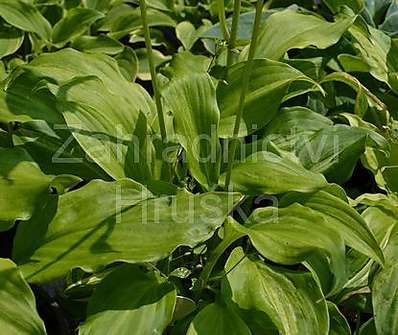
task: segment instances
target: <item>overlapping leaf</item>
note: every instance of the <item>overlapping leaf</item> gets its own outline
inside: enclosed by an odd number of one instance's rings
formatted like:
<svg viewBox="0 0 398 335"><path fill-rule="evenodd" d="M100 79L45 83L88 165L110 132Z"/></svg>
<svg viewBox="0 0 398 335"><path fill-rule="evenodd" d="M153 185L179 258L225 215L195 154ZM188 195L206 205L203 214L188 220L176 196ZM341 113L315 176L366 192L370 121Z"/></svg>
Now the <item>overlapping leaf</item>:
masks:
<svg viewBox="0 0 398 335"><path fill-rule="evenodd" d="M234 190L247 194L257 195L262 194L278 194L291 191L308 192L312 192L327 185L326 181L322 175L305 169L302 165L286 157L282 157L271 152L263 151L259 151L249 156L242 162L236 163L232 169L231 180L231 185ZM222 184L225 180L225 172L219 179Z"/></svg>
<svg viewBox="0 0 398 335"><path fill-rule="evenodd" d="M215 193L207 193L195 195L182 191L175 196L167 196L151 199L152 195L142 186L128 179L123 179L117 182L93 181L80 189L49 200L41 211L25 224L18 228L13 257L22 264L21 269L29 280L37 282L47 281L61 276L74 267L82 267L92 269L98 266L120 260L136 263L155 261L167 257L177 246L184 245L193 247L211 237L216 228L220 226L234 205L240 198L239 194Z"/></svg>
<svg viewBox="0 0 398 335"><path fill-rule="evenodd" d="M215 88L209 75L205 74L192 74L194 75L174 78L163 92L163 95L169 108L174 118L175 130L179 141L186 151L187 159L192 174L201 184L210 187L217 184L221 160L221 147L218 138L219 112L216 99Z"/></svg>
<svg viewBox="0 0 398 335"><path fill-rule="evenodd" d="M176 292L173 286L157 274L144 272L136 266L132 265L123 265L106 277L96 289L89 302L88 309L88 316L87 320L80 328L80 335L95 335L108 334L110 329L117 330L119 334L129 334L133 329L135 334L161 334L172 320L176 299Z"/></svg>
<svg viewBox="0 0 398 335"><path fill-rule="evenodd" d="M0 326L3 333L11 335L46 335L45 327L36 310L36 305L34 295L16 265L11 261L7 259L0 259L0 306L1 310L0 315Z"/></svg>
<svg viewBox="0 0 398 335"><path fill-rule="evenodd" d="M254 334L273 334L277 331L284 334L328 334L329 326L328 313L326 303L320 288L310 273L295 272L268 265L261 261L248 259L241 248L236 248L230 255L225 268L227 275L223 285L224 294L239 306L244 319Z"/></svg>
<svg viewBox="0 0 398 335"><path fill-rule="evenodd" d="M301 94L313 90L318 90L317 84L313 80L306 76L301 72L286 64L269 60L254 60L248 91L246 96L239 136L245 136L261 128L270 122L275 116L281 103L286 97L290 83L297 81L309 83L311 88L305 87L304 91L299 91L295 94ZM217 92L217 97L221 112L220 129L220 137L228 138L232 136L237 110L237 102L241 93L241 89L242 79L245 74L245 63L241 62L232 67L229 72L228 85L219 85Z"/></svg>

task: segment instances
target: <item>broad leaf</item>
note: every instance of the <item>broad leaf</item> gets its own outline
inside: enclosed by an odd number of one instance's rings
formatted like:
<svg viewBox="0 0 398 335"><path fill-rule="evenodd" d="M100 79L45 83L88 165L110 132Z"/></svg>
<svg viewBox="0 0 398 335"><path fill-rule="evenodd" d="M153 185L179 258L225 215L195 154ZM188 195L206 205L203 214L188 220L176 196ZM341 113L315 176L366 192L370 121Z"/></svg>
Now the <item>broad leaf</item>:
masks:
<svg viewBox="0 0 398 335"><path fill-rule="evenodd" d="M61 114L56 109L56 104L54 96L46 89L38 89L37 85L40 85L40 80L35 76L29 73L23 72L15 78L12 78L5 92L0 90L0 121L5 122L13 122L11 121L24 122L34 120L44 120L50 124L64 125L64 121Z"/></svg>
<svg viewBox="0 0 398 335"><path fill-rule="evenodd" d="M43 40L49 41L51 37L51 26L49 23L42 15L36 7L29 3L21 0L0 0L0 16L11 25L28 32L32 32L38 34Z"/></svg>
<svg viewBox="0 0 398 335"><path fill-rule="evenodd" d="M179 142L184 148L186 152L188 164L193 177L198 180L201 184L209 188L217 183L218 179L221 160L221 148L218 137L219 112L216 99L215 88L209 75L205 74L191 74L193 75L173 78L169 85L162 92L168 107L174 118L175 130Z"/></svg>
<svg viewBox="0 0 398 335"><path fill-rule="evenodd" d="M317 84L303 73L284 63L267 60L254 60L248 91L246 95L243 116L239 131L239 136L245 136L261 128L270 122L277 113L280 105L286 97L290 83L297 81L301 81L309 83L313 90L317 90ZM245 62L241 62L233 66L229 71L228 84L219 84L217 91L217 98L220 108L221 113L220 128L220 136L225 138L232 137L237 111L237 105L241 92L242 79L245 74L246 68ZM298 92L301 94L306 92Z"/></svg>
<svg viewBox="0 0 398 335"><path fill-rule="evenodd" d="M28 220L32 215L36 206L45 201L50 192L50 186L55 186L57 179L51 176L45 175L25 150L18 148L0 148L0 221L9 221L11 226L15 220ZM80 179L70 176L66 176L65 183L72 184Z"/></svg>
<svg viewBox="0 0 398 335"><path fill-rule="evenodd" d="M325 224L325 219L319 214L307 207L296 204L280 209L268 207L255 210L249 218L245 226L235 224L234 228L238 231L247 234L256 249L265 257L276 263L290 265L302 263L309 264L310 269L314 270L320 281L325 294L330 293L335 290L342 287L346 279L345 268L345 250L343 240L339 234Z"/></svg>
<svg viewBox="0 0 398 335"><path fill-rule="evenodd" d="M74 49L85 52L96 53L102 53L110 55L115 55L121 53L125 47L120 42L108 36L104 35L100 35L98 36L83 36L79 37L74 40L72 45Z"/></svg>
<svg viewBox="0 0 398 335"><path fill-rule="evenodd" d="M314 46L320 49L324 49L331 46L339 41L344 32L351 26L355 18L351 17L341 18L332 23L325 20L314 15L295 12L290 10L285 11L273 14L266 22L263 26L258 39L255 56L257 58L266 58L276 60L281 59L287 51L294 48L301 49Z"/></svg>
<svg viewBox="0 0 398 335"><path fill-rule="evenodd" d="M30 63L25 69L39 78L43 78L47 81L54 81L60 86L53 90L57 95L58 109L62 114L69 128L81 146L93 160L113 178L133 177L139 180L146 178L151 179L152 150L149 131L149 127L154 111L153 101L143 88L126 80L120 72L117 62L108 56L96 54L84 54L69 48L56 53L43 55ZM148 143L148 150L140 151Z"/></svg>
<svg viewBox="0 0 398 335"><path fill-rule="evenodd" d="M181 42L185 50L190 50L194 45L201 35L208 27L210 23L209 21L205 21L205 24L201 26L197 29L195 27L191 22L187 21L184 21L179 23L176 27L176 34L178 38Z"/></svg>
<svg viewBox="0 0 398 335"><path fill-rule="evenodd" d="M266 194L278 194L290 191L308 192L312 192L327 185L326 181L322 175L306 170L303 166L296 162L285 157L281 157L273 153L264 151L260 151L255 153L248 157L242 162L235 164L232 169L231 180L231 185L234 190L247 194L255 195ZM219 179L222 184L225 180L225 172Z"/></svg>
<svg viewBox="0 0 398 335"><path fill-rule="evenodd" d="M325 219L324 223L330 228L340 233L346 244L381 263L383 262L383 254L374 236L364 220L348 203L343 189L333 186L311 194L289 194L281 199L280 206L285 206L297 202L302 204L320 213Z"/></svg>
<svg viewBox="0 0 398 335"><path fill-rule="evenodd" d="M384 251L386 261L384 266L374 277L371 285L372 289L372 300L373 304L376 330L378 334L392 335L398 333L398 249L398 225L395 225L387 245Z"/></svg>
<svg viewBox="0 0 398 335"><path fill-rule="evenodd" d="M251 11L243 13L239 16L239 21L237 35L237 39L246 41L250 40L252 33L255 14L255 11ZM215 39L219 39L219 40L223 39L223 34L220 27L220 23L217 23L202 33L201 36L202 38ZM271 9L273 10L268 10L263 12L261 18L261 22L265 22L270 16L278 10ZM228 18L227 23L228 27L231 27L232 23L232 18Z"/></svg>
<svg viewBox="0 0 398 335"><path fill-rule="evenodd" d="M29 286L24 279L21 273L15 264L11 261L7 259L0 259L0 326L4 334L11 335L46 335L45 327L36 310L36 305L34 296Z"/></svg>
<svg viewBox="0 0 398 335"><path fill-rule="evenodd" d="M247 324L254 330L253 334L275 334L270 330L274 327L282 334L290 335L313 334L328 334L328 314L325 300L320 288L310 273L300 272L295 272L274 266L270 266L259 260L252 260L246 257L241 248L237 248L232 251L225 267L227 275L223 283L224 295L231 295L231 300L238 305Z"/></svg>
<svg viewBox="0 0 398 335"><path fill-rule="evenodd" d="M133 263L156 261L166 257L180 245L193 247L211 237L213 233L222 223L235 204L240 198L239 194L209 193L195 195L182 191L175 196L167 196L151 199L147 199L152 196L144 187L128 179L123 179L117 182L110 183L99 181L93 181L79 190L67 193L57 198L50 199L42 210L36 212L32 219L18 228L13 257L20 263L24 263L21 268L28 279L35 282L47 281L62 276L71 268L78 267L93 269L101 265L123 260Z"/></svg>
<svg viewBox="0 0 398 335"><path fill-rule="evenodd" d="M18 50L22 44L24 37L24 33L20 30L13 27L8 27L4 24L0 24L0 58L7 56L12 54Z"/></svg>
<svg viewBox="0 0 398 335"><path fill-rule="evenodd" d="M325 4L335 13L339 12L340 11L342 6L347 6L349 7L356 13L360 12L363 8L366 0L324 0Z"/></svg>
<svg viewBox="0 0 398 335"><path fill-rule="evenodd" d="M337 125L335 126L326 128L319 131L308 138L303 138L301 142L297 146L297 155L304 166L308 169L314 172L323 173L329 182L334 182L342 184L350 179L359 158L365 151L367 145L374 146L371 139L372 136L377 136L380 141L384 141L383 149L387 150L388 146L387 142L382 136L362 128L356 128L343 125Z"/></svg>
<svg viewBox="0 0 398 335"><path fill-rule="evenodd" d="M72 81L61 87L57 97L58 101L58 108L62 113L75 138L90 157L112 177L116 179L126 177L131 177L137 180L152 179L151 169L152 157L150 151L144 152L140 151L141 146L144 146L149 136L147 132L149 128L148 119L150 112L149 104L153 102L147 100L147 96L138 85L130 87L130 96L112 94L97 77L83 77Z"/></svg>
<svg viewBox="0 0 398 335"><path fill-rule="evenodd" d="M209 334L220 335L228 334L235 335L250 335L251 333L247 325L243 321L235 310L230 306L219 300L218 302L212 303L203 308L195 317L192 321L186 334L189 335L205 335Z"/></svg>
<svg viewBox="0 0 398 335"><path fill-rule="evenodd" d="M102 13L92 9L84 8L73 8L67 12L66 16L55 25L53 30L52 37L52 42L60 45L65 43L82 34L96 21L104 16Z"/></svg>
<svg viewBox="0 0 398 335"><path fill-rule="evenodd" d="M330 320L330 329L328 334L331 335L351 335L351 332L350 327L346 319L342 313L341 313L336 305L330 302L327 302L328 309Z"/></svg>
<svg viewBox="0 0 398 335"><path fill-rule="evenodd" d="M123 3L122 5L116 6L109 11L106 18L102 22L100 29L106 31L110 31L110 36L118 39L132 32L142 28L141 12L139 8L134 8ZM147 16L149 27L158 26L173 27L177 24L170 16L158 10L149 8L147 11Z"/></svg>
<svg viewBox="0 0 398 335"><path fill-rule="evenodd" d="M110 329L116 329L119 335L135 333L136 334L162 334L167 326L171 323L176 299L176 292L173 286L164 279L158 274L151 272L146 273L135 265L124 265L115 270L102 281L95 291L88 304L88 318L80 328L80 335L107 335Z"/></svg>
<svg viewBox="0 0 398 335"><path fill-rule="evenodd" d="M281 109L267 126L263 130L264 137L270 140L282 149L294 151L297 143L308 138L318 131L329 127L333 125L333 122L328 118L305 107L296 106L296 107L285 108Z"/></svg>

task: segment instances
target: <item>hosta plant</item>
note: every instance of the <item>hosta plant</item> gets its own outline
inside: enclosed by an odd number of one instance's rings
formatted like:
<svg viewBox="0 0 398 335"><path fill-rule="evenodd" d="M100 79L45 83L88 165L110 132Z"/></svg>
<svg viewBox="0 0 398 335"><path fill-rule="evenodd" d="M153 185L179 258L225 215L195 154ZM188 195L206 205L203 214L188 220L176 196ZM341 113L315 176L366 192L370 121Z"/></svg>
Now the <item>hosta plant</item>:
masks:
<svg viewBox="0 0 398 335"><path fill-rule="evenodd" d="M0 247L0 333L10 335L77 334L263 335L272 334L297 335L398 335L398 3L394 0L319 1L159 0L0 0Z"/></svg>

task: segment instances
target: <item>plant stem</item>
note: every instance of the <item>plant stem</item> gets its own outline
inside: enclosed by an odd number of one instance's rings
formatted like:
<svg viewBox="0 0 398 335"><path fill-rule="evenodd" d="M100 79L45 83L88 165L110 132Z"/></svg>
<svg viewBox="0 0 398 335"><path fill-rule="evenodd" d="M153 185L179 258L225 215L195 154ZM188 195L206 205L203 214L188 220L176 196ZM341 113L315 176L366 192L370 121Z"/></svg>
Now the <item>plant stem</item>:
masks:
<svg viewBox="0 0 398 335"><path fill-rule="evenodd" d="M219 259L230 245L236 241L244 236L245 234L233 229L228 229L228 220L224 227L225 235L223 239L212 252L205 266L202 271L198 280L198 290L196 296L198 297L203 289L207 286L207 283L213 270Z"/></svg>
<svg viewBox="0 0 398 335"><path fill-rule="evenodd" d="M229 32L228 27L226 22L225 7L224 0L218 0L217 4L218 8L218 14L220 26L222 31L223 35L225 41L229 41L230 37L229 36Z"/></svg>
<svg viewBox="0 0 398 335"><path fill-rule="evenodd" d="M262 9L264 4L264 0L259 0L256 5L256 11L251 41L248 58L245 67L242 77L242 85L240 97L238 105L238 109L235 122L232 139L231 146L228 153L228 165L225 183L225 188L228 189L229 187L231 177L232 167L235 159L239 132L241 121L243 114L244 107L246 95L249 85L253 64L253 60L256 48L259 31L261 20Z"/></svg>
<svg viewBox="0 0 398 335"><path fill-rule="evenodd" d="M236 44L237 34L238 30L239 18L241 6L241 0L235 0L234 3L234 7L232 21L231 32L230 37L228 43L227 64L227 71L233 63L233 55Z"/></svg>
<svg viewBox="0 0 398 335"><path fill-rule="evenodd" d="M139 0L141 15L144 31L145 42L147 53L148 61L150 69L153 90L157 112L158 116L161 135L163 142L166 142L167 138L166 128L165 123L160 93L157 78L155 66L153 56L152 46L149 27L147 17L147 9L146 5L145 0Z"/></svg>

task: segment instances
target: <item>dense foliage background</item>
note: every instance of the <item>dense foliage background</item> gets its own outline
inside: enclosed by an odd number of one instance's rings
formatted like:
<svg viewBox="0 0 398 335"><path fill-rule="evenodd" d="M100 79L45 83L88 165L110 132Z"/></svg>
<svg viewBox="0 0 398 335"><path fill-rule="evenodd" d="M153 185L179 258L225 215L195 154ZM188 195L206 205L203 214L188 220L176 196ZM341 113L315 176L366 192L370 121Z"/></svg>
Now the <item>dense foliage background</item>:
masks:
<svg viewBox="0 0 398 335"><path fill-rule="evenodd" d="M347 334L398 335L398 81L398 3L394 0L257 1L219 0L0 0L0 334L67 334L96 335L106 334L285 335Z"/></svg>

